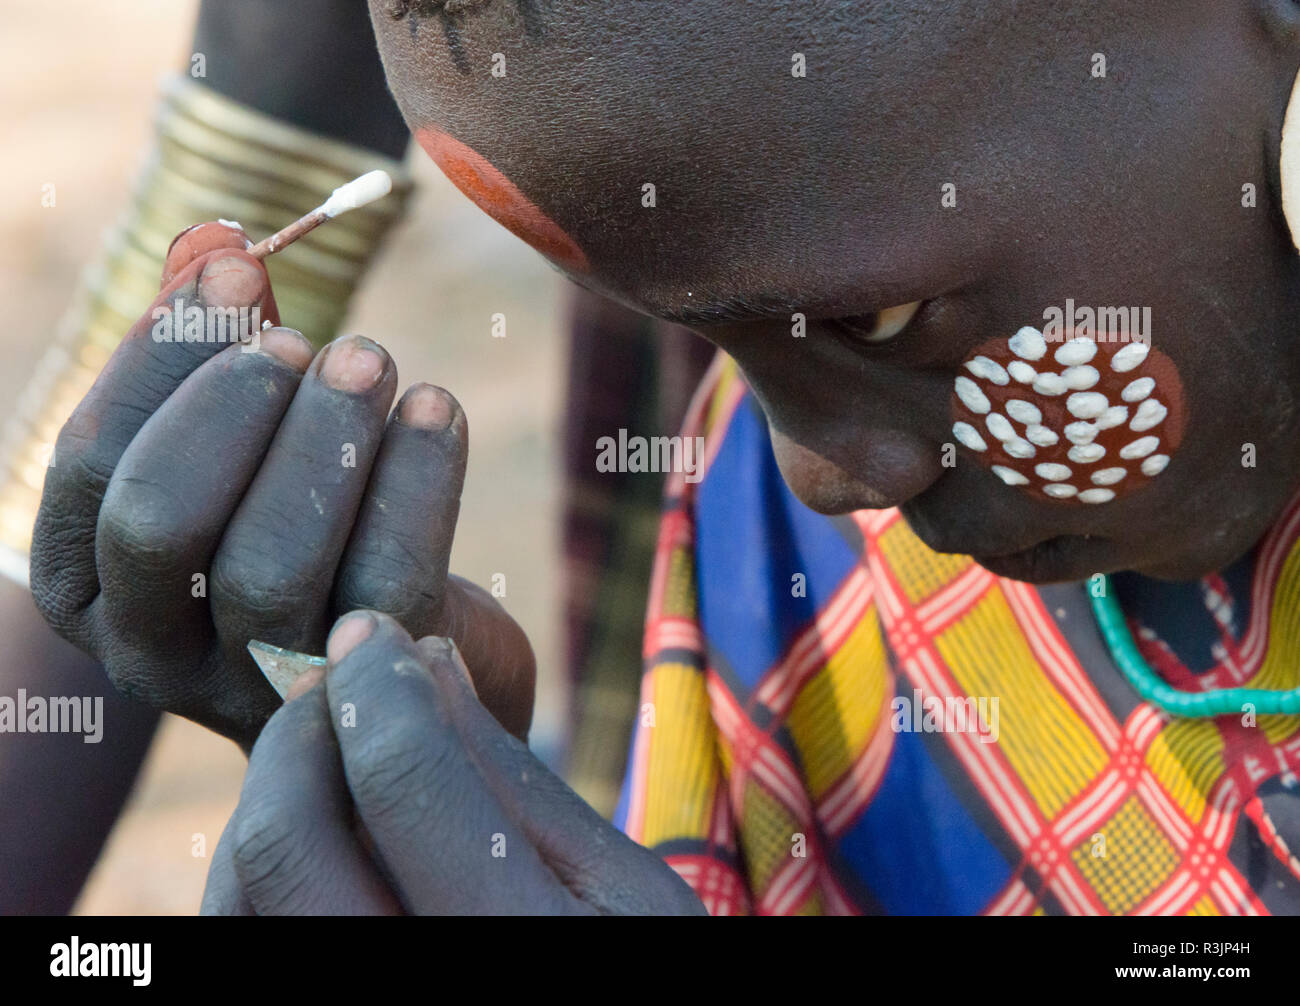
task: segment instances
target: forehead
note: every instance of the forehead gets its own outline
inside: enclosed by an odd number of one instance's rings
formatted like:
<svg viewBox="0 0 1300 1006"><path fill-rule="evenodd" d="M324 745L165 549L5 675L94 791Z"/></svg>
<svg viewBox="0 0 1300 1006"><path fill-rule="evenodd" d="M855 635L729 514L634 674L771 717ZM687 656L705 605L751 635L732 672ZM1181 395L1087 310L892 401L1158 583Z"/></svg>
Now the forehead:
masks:
<svg viewBox="0 0 1300 1006"><path fill-rule="evenodd" d="M1108 36L1158 59L1158 33L1126 4L1065 13L1049 2L816 2L798 5L540 4L525 0L483 0L461 16L416 2L400 21L387 15L388 0L372 0L380 45L393 89L411 126L452 137L484 161L580 248L594 285L626 293L655 310L699 294L737 299L789 292L837 306L870 276L884 304L905 302L921 279L933 287L937 263L970 259L996 236L1034 222L1032 200L1013 207L980 200L980 191L1016 184L1023 192L1059 184L1054 157L1086 156L1093 121L1114 122L1114 109L1093 110L1081 86L1098 21L1105 20ZM939 192L950 180L972 193L965 215L944 214Z"/></svg>

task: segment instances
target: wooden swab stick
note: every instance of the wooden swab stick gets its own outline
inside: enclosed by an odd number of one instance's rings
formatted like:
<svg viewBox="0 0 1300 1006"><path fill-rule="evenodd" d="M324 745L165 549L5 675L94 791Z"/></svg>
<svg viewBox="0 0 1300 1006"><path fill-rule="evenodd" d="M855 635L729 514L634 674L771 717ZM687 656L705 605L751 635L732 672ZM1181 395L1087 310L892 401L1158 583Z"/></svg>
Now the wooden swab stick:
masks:
<svg viewBox="0 0 1300 1006"><path fill-rule="evenodd" d="M325 222L343 213L364 206L381 198L391 192L392 180L384 170L376 170L367 173L335 189L326 202L274 234L249 248L249 254L260 260L286 247Z"/></svg>

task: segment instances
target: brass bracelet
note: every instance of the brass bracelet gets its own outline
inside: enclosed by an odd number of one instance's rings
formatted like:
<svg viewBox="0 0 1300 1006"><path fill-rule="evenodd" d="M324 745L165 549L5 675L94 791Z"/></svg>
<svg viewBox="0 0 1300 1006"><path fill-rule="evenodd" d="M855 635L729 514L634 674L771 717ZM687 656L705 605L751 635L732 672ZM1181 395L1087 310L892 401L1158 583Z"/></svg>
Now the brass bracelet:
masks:
<svg viewBox="0 0 1300 1006"><path fill-rule="evenodd" d="M315 231L266 261L282 320L321 346L333 338L341 324L352 294L388 231L400 220L413 187L408 169L391 158L295 127L240 104L185 76L165 80L155 120L155 141L120 220L107 234L97 259L83 273L51 346L41 359L0 433L0 574L25 584L32 529L47 467L59 463L53 449L58 432L126 332L156 298L165 255L175 235L192 224L220 218L238 220L254 240L274 232L324 201L334 188L367 171L382 167L394 178L392 194Z"/></svg>

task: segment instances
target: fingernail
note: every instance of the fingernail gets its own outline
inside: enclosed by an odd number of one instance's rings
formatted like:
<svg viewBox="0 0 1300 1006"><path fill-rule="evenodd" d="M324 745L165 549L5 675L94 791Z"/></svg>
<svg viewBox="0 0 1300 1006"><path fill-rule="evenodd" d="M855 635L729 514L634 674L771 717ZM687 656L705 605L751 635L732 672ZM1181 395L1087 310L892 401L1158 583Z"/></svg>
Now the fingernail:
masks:
<svg viewBox="0 0 1300 1006"><path fill-rule="evenodd" d="M249 306L259 299L264 289L265 279L262 269L246 258L228 256L210 262L204 267L199 284L199 296L207 306L222 307L232 307Z"/></svg>
<svg viewBox="0 0 1300 1006"><path fill-rule="evenodd" d="M347 336L339 339L326 348L319 375L328 386L350 393L360 393L371 389L383 378L387 364L387 354L375 342L360 336Z"/></svg>
<svg viewBox="0 0 1300 1006"><path fill-rule="evenodd" d="M426 637L421 641L423 646L437 653L427 653L433 659L444 658L473 694L477 697L477 689L457 646L451 637L435 636Z"/></svg>
<svg viewBox="0 0 1300 1006"><path fill-rule="evenodd" d="M357 646L371 635L375 627L375 620L368 612L355 612L345 616L336 624L327 641L326 654L331 663L336 664Z"/></svg>
<svg viewBox="0 0 1300 1006"><path fill-rule="evenodd" d="M284 702L289 702L311 690L314 686L322 681L325 673L324 668L312 668L297 678L285 693Z"/></svg>
<svg viewBox="0 0 1300 1006"><path fill-rule="evenodd" d="M286 327L271 327L258 333L260 350L280 360L301 373L306 371L314 355L314 350L310 343L301 333Z"/></svg>
<svg viewBox="0 0 1300 1006"><path fill-rule="evenodd" d="M418 384L409 389L403 398L399 408L398 417L403 424L413 427L434 430L443 430L450 426L455 415L456 407L453 399L445 390L429 384Z"/></svg>

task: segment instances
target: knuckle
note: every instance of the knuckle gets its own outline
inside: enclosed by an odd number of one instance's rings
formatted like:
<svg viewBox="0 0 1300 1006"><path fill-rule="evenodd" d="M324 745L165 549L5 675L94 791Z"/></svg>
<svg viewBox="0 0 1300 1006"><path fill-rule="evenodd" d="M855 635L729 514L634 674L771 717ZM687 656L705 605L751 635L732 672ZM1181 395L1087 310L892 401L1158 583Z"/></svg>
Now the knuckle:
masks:
<svg viewBox="0 0 1300 1006"><path fill-rule="evenodd" d="M145 568L156 568L169 565L187 552L190 544L187 529L193 522L174 487L151 479L128 477L111 482L99 515L97 541L100 552L114 561Z"/></svg>
<svg viewBox="0 0 1300 1006"><path fill-rule="evenodd" d="M278 805L268 800L256 800L247 806L241 805L232 826L231 851L237 874L247 886L264 890L282 878L301 874L309 854L295 827L295 816L282 804Z"/></svg>
<svg viewBox="0 0 1300 1006"><path fill-rule="evenodd" d="M390 723L376 729L359 743L349 761L348 774L349 786L357 803L365 806L368 812L384 816L400 809L413 812L438 802L438 794L448 788L457 768L453 751L450 746L398 723Z"/></svg>

